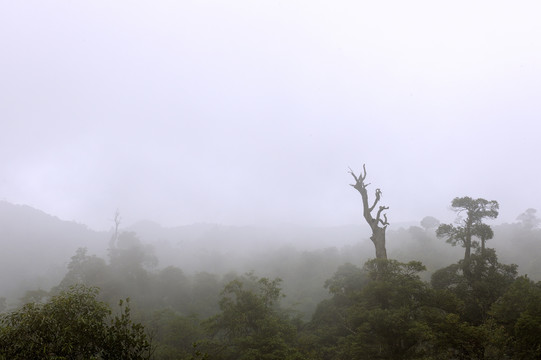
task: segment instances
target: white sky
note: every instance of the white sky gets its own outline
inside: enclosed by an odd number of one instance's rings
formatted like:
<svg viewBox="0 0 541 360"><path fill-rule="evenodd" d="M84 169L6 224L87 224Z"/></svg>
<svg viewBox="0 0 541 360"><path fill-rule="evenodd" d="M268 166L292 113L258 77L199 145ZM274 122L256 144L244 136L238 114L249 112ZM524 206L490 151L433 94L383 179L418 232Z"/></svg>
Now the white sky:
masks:
<svg viewBox="0 0 541 360"><path fill-rule="evenodd" d="M454 196L482 197L500 202L500 222L511 222L528 207L541 208L540 164L541 144L541 3L537 1L237 1L0 1L0 199L28 204L65 219L79 221L97 229L108 229L117 207L127 223L147 218L171 226L207 221L235 225L281 223L336 225L362 222L360 197L349 185L348 165L358 172L366 162L372 189L382 188L390 222L418 221L428 214L450 222L455 215L447 209Z"/></svg>

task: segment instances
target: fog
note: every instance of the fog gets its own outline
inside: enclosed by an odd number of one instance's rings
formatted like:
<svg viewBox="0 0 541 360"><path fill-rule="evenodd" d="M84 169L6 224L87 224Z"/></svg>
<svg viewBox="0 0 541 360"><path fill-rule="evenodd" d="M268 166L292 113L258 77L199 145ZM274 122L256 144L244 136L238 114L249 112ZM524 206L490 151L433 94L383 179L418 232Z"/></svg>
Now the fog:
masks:
<svg viewBox="0 0 541 360"><path fill-rule="evenodd" d="M541 152L541 3L408 1L222 1L210 0L102 1L0 1L0 358L23 359L43 357L122 358L111 353L136 350L153 359L239 358L316 359L540 358L541 293L541 196L539 156ZM366 178L354 179L349 172L360 175L366 165Z"/></svg>
<svg viewBox="0 0 541 360"><path fill-rule="evenodd" d="M541 27L537 16L541 7L536 1L511 5L495 2L437 4L427 1L378 3L293 1L232 1L77 2L53 1L45 2L3 2L0 6L0 122L0 198L15 204L27 204L64 219L88 225L94 230L110 230L114 213L119 208L125 225L148 219L169 227L203 222L239 226L285 224L335 226L360 223L360 196L349 186L348 166L358 172L366 162L371 189L381 188L391 225L432 215L445 222L454 219L447 207L455 196L481 197L500 201L501 213L496 222L511 222L527 208L541 206L539 181L541 64Z"/></svg>

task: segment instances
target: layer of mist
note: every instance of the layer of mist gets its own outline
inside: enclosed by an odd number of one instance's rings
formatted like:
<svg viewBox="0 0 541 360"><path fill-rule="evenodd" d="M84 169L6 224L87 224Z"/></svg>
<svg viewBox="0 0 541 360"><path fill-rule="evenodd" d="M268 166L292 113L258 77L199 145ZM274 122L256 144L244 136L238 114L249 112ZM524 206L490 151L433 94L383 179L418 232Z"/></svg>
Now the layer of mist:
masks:
<svg viewBox="0 0 541 360"><path fill-rule="evenodd" d="M301 226L263 227L249 226L239 227L214 224L195 224L186 226L166 227L151 221L141 221L125 227L120 225L120 233L130 234L154 260L147 268L156 273L168 267L175 267L192 276L203 273L221 275L255 272L258 276L279 277L284 280L284 292L289 295L285 303L294 304L303 302L303 311L313 311L317 303L328 295L324 285L340 265L348 262L360 266L375 255L367 227L361 222L357 225L334 227L309 227ZM78 248L86 248L88 253L106 259L113 231L105 232L95 231L82 224L66 221L30 207L0 202L0 238L4 247L0 257L0 294L14 305L28 290L39 289L48 290L59 283L67 272L67 266ZM402 261L419 260L426 264L425 281L437 269L455 262L462 257L463 248L451 246L435 236L435 228L424 228L418 223L391 225L387 235L389 257ZM541 250L541 232L523 222L494 226L495 237L488 245L496 249L502 262L519 264L519 272L528 274L533 279L541 279L541 260L536 256Z"/></svg>

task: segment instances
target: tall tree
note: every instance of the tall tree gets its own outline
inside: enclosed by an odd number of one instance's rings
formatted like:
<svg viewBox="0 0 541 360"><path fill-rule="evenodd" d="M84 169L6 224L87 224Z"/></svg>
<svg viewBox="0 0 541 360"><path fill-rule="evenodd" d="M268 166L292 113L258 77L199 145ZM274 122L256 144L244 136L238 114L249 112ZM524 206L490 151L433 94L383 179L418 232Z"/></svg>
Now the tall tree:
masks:
<svg viewBox="0 0 541 360"><path fill-rule="evenodd" d="M465 252L463 266L463 271L467 276L470 272L470 265L471 249L473 245L472 237L476 236L480 238L484 246L484 242L492 237L490 228L486 229L488 225L482 223L483 219L488 218L496 218L498 215L499 206L498 202L494 200L490 201L482 198L474 199L470 197L455 197L452 202L451 207L458 215L457 221L458 225L446 224L441 224L436 231L437 236L441 238L446 238L447 242L453 245L460 244L465 248Z"/></svg>
<svg viewBox="0 0 541 360"><path fill-rule="evenodd" d="M375 190L375 198L373 203L370 207L367 190L368 184L365 183L366 176L367 174L365 165L363 163L363 172L357 177L350 168L350 173L355 180L355 184L349 184L353 187L361 194L363 206L363 216L371 228L372 232L371 241L374 243L377 259L387 259L386 246L386 238L385 233L386 229L389 224L387 216L382 212L390 208L385 206L379 206L375 219L372 214L372 213L381 199L382 193L379 188Z"/></svg>
<svg viewBox="0 0 541 360"><path fill-rule="evenodd" d="M219 303L221 312L205 322L211 338L207 343L201 343L203 349L207 347L210 358L218 360L242 359L247 360L291 360L302 359L296 348L297 330L288 315L280 309L279 304L280 299L283 295L279 286L281 279L258 278L249 273L247 277L243 277L233 280L223 288L221 301Z"/></svg>

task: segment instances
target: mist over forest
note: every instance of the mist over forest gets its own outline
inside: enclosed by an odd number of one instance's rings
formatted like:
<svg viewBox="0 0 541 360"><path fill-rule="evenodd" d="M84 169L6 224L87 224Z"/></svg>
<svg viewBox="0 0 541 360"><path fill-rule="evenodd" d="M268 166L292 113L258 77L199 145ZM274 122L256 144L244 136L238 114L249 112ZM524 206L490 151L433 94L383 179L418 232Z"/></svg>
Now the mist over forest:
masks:
<svg viewBox="0 0 541 360"><path fill-rule="evenodd" d="M421 0L412 2L292 1L84 1L0 1L0 346L0 359L340 360L353 359L541 359L541 173L539 164L541 101L541 3L531 0L515 3L487 1L445 3Z"/></svg>
<svg viewBox="0 0 541 360"><path fill-rule="evenodd" d="M359 224L330 227L315 227L288 225L280 226L229 226L207 223L170 227L164 227L152 221L141 221L125 226L121 223L120 232L132 233L149 254L157 259L151 268L154 272L172 265L189 274L204 272L222 275L232 272L239 274L255 270L259 275L284 278L288 273L282 267L285 261L291 261L292 269L303 264L312 269L311 258L329 262L317 278L322 284L342 264L348 262L360 265L374 256L369 229L359 219ZM67 272L67 265L78 248L86 248L89 254L105 258L113 231L95 231L83 224L67 221L28 206L0 202L0 236L12 244L2 252L0 262L2 278L0 284L3 295L15 301L27 291L38 288L47 289L57 284ZM421 219L417 222L392 225L387 232L389 257L403 261L414 259L422 261L428 268L424 278L428 279L433 271L460 258L462 251L461 247L452 247L435 236L436 227L422 228ZM541 280L541 262L536 252L540 246L536 212L529 212L532 218L494 226L496 236L490 242L490 246L496 249L502 262L519 264L520 274L528 274L533 280Z"/></svg>
<svg viewBox="0 0 541 360"><path fill-rule="evenodd" d="M332 227L285 226L228 226L208 223L171 227L164 227L152 221L141 221L124 227L120 213L113 214L115 222L110 231L95 231L83 224L63 220L29 206L0 201L0 237L10 240L11 245L5 248L0 257L0 297L2 310L6 315L27 304L47 304L75 284L95 285L100 292L98 299L113 306L117 299L130 298L135 312L134 319L142 322L153 340L140 358L175 359L217 355L206 334L208 322L220 316L220 298L231 284L260 284L261 280L274 279L280 283L272 283L284 297L274 301L295 320L300 335L293 358L302 358L311 352L303 347L310 346L310 329L318 323L322 305L337 299L331 284L342 276L351 277L350 281L365 281L361 272L373 257L374 249L367 226L362 224ZM413 259L425 265L418 270L419 281L434 283L436 275L462 257L463 247L447 244L437 233L442 225L437 218L428 215L416 223L405 223L389 228L387 235L389 258L406 264ZM489 247L495 249L501 264L518 264L518 270L510 268L512 278L525 275L527 280L541 283L541 231L536 209L529 208L517 216L516 222L493 225L494 236L488 243ZM316 352L323 358L342 358L337 349L330 355L321 349ZM183 322L182 328L170 328L172 319ZM185 340L166 340L180 335ZM198 344L200 350L191 350L192 344ZM477 350L461 350L470 355Z"/></svg>

